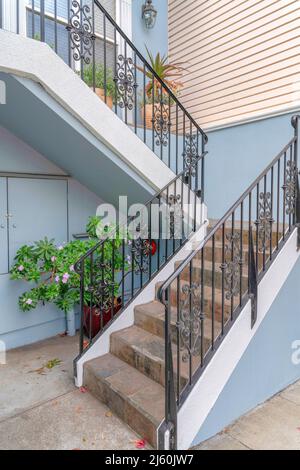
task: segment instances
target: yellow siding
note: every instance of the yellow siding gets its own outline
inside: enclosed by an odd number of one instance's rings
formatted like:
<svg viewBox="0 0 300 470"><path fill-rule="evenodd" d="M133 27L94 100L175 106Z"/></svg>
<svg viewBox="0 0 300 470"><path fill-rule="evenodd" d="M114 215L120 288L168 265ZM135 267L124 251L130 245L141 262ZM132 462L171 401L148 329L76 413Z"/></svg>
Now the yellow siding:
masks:
<svg viewBox="0 0 300 470"><path fill-rule="evenodd" d="M184 88L179 96L182 102L200 124L205 127L228 123L290 108L300 103L300 0L169 0L169 39L170 61L184 63L186 70L183 78Z"/></svg>

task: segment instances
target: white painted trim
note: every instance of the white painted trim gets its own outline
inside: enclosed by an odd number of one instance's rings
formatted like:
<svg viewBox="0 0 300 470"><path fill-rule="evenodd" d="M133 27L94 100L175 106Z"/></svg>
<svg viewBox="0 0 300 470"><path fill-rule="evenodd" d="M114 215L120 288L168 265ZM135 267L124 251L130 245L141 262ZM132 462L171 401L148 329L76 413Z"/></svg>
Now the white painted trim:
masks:
<svg viewBox="0 0 300 470"><path fill-rule="evenodd" d="M176 175L147 147L113 111L109 109L65 63L55 53L47 44L5 31L0 29L0 71L29 79L40 84L52 98L62 106L70 115L74 117L100 141L105 145L155 192L166 186Z"/></svg>
<svg viewBox="0 0 300 470"><path fill-rule="evenodd" d="M75 378L75 384L78 388L83 385L83 368L85 363L96 358L108 353L110 346L110 335L114 332L130 327L134 324L134 308L139 305L153 301L155 298L155 287L158 282L165 281L174 271L174 264L179 261L182 261L190 254L194 247L193 241L197 239L197 243L202 241L206 235L207 231L208 221L206 220L200 229L191 238L190 242L185 245L154 278L143 290L136 298L123 312L101 336L77 363L77 378Z"/></svg>
<svg viewBox="0 0 300 470"><path fill-rule="evenodd" d="M296 113L300 111L300 101L298 101L287 107L286 106L279 108L272 112L266 112L260 113L250 117L245 117L239 120L225 121L217 125L211 124L213 125L205 126L202 129L206 132L211 132L224 129L238 126L271 118L287 114Z"/></svg>
<svg viewBox="0 0 300 470"><path fill-rule="evenodd" d="M251 330L251 306L250 301L248 302L213 358L182 407L179 411L178 418L178 449L184 450L189 448L237 365L253 337L254 337L262 322L279 292L283 286L296 262L300 256L300 251L297 251L297 229L295 229L286 244L273 263L258 286L258 318L254 328Z"/></svg>

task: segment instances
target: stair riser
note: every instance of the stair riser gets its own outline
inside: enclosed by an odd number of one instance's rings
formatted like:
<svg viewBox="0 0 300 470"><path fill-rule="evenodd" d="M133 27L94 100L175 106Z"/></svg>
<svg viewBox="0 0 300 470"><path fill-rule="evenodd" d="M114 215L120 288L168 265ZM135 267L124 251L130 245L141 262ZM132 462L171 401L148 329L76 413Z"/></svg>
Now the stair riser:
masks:
<svg viewBox="0 0 300 470"><path fill-rule="evenodd" d="M249 243L249 234L248 230L244 230L243 233L243 241L244 248L245 250ZM215 241L218 242L222 242L223 239L222 230L218 230L215 235ZM277 232L273 230L272 238L272 242L273 246L274 247L277 242ZM232 232L230 228L226 228L225 231L225 243L229 242L226 238L226 234L230 236ZM253 227L253 234L254 242L255 244L256 236L256 228L254 224ZM279 233L278 237L281 238L281 233ZM240 231L236 231L235 233L239 233L240 235ZM276 224L275 226L275 230L276 230Z"/></svg>
<svg viewBox="0 0 300 470"><path fill-rule="evenodd" d="M165 371L164 360L163 356L164 351L159 355L163 357L151 357L145 354L141 351L131 347L131 345L121 340L119 337L115 336L116 337L111 338L111 347L110 352L115 355L120 359L126 362L137 370L156 382L165 387ZM187 379L181 376L181 386L185 386ZM177 384L177 375L178 374L174 373L174 377Z"/></svg>
<svg viewBox="0 0 300 470"><path fill-rule="evenodd" d="M141 436L147 440L155 449L157 446L156 427L147 416L146 416L136 408L131 405L130 401L117 392L103 380L96 379L95 375L90 371L88 365L85 369L84 383L88 390L98 399L109 407L111 411L115 414L124 422L137 432Z"/></svg>
<svg viewBox="0 0 300 470"><path fill-rule="evenodd" d="M141 328L150 333L158 336L164 339L164 321L160 319L151 317L144 314L136 310L135 315L135 325ZM174 322L170 324L171 328L171 337L172 341L176 346L178 339L178 330ZM222 315L221 310L215 311L215 317L216 321L221 321ZM205 351L210 345L210 339L205 337L203 342ZM224 317L228 318L230 314L230 309L227 305L224 313Z"/></svg>
<svg viewBox="0 0 300 470"><path fill-rule="evenodd" d="M215 269L214 278L215 288L222 289L222 271L220 265L216 265ZM204 285L212 287L213 280L212 271L208 269L204 269ZM202 270L196 267L191 270L192 276L192 282L199 283L201 282L201 274ZM180 279L183 281L190 282L190 273L187 269L182 272ZM242 282L243 289L247 288L248 280L246 276L244 275Z"/></svg>
<svg viewBox="0 0 300 470"><path fill-rule="evenodd" d="M220 322L222 321L222 302L221 295L219 292L215 297L214 305L214 309L215 319ZM204 312L207 318L211 318L212 314L212 293L211 291L208 293L206 292L203 304ZM231 301L226 299L226 291L224 291L224 321L230 315L231 309ZM170 291L170 304L172 308L177 308L177 289L173 286ZM246 292L248 285L248 280L243 278L243 293ZM234 304L236 304L240 296L234 296ZM219 289L220 293L220 288L215 283L215 287ZM158 293L159 286L157 286L157 291ZM153 334L158 334L157 332ZM155 328L155 325L152 326ZM140 327L144 328L143 326Z"/></svg>

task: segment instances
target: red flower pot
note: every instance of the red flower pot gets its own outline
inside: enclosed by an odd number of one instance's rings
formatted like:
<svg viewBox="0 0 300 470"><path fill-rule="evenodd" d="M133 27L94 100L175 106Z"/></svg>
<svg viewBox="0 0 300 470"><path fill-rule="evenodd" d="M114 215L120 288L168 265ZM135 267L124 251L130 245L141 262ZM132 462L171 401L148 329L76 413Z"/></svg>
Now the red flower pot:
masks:
<svg viewBox="0 0 300 470"><path fill-rule="evenodd" d="M116 299L113 314L112 316L112 309L102 310L98 307L94 307L90 308L89 306L84 306L84 331L86 336L93 338L98 334L102 326L103 328L122 307L121 299Z"/></svg>

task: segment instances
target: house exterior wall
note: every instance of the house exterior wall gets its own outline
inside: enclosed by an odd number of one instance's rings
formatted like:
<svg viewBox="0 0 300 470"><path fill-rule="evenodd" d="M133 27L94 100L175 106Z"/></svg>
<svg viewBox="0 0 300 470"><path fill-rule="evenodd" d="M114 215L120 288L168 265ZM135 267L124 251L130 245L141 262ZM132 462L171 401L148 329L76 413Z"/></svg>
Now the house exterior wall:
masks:
<svg viewBox="0 0 300 470"><path fill-rule="evenodd" d="M147 57L146 45L154 56L158 51L162 54L168 54L168 0L154 0L153 4L158 12L156 23L153 29L147 29L142 19L142 5L145 4L145 0L132 0L132 37L133 43L144 56Z"/></svg>
<svg viewBox="0 0 300 470"><path fill-rule="evenodd" d="M299 379L300 375L300 325L299 321L300 307L300 293L299 289L300 267L300 261L298 260L258 330L221 393L218 399L198 433L193 443L193 446L211 437L222 430L236 419L252 409Z"/></svg>
<svg viewBox="0 0 300 470"><path fill-rule="evenodd" d="M169 45L171 62L183 62L187 70L182 81L184 85L181 95L182 102L201 126L205 128L231 122L288 109L300 103L300 4L298 0L222 0L216 1L196 0L169 0Z"/></svg>
<svg viewBox="0 0 300 470"><path fill-rule="evenodd" d="M7 207L11 207L12 217L16 216L18 209L17 204L19 200L30 195L30 184L34 183L39 185L40 201L32 199L32 204L28 204L28 210L18 215L14 222L21 232L18 237L19 241L25 236L33 241L38 239L37 230L42 237L50 234L43 231L43 226L38 228L37 210L41 211L41 218L49 216L54 217L59 225L50 228L60 239L55 239L58 244L73 239L73 234L84 233L88 216L95 215L98 205L103 201L77 181L64 175L63 171L51 163L43 156L2 127L0 127L0 180L6 180L7 188L11 188L11 193L5 189L3 195L8 198L7 204L1 204L0 225L6 224L5 216ZM28 288L27 284L11 280L8 271L12 261L12 254L9 258L9 240L1 238L1 266L7 268L1 270L0 281L0 340L5 342L7 349L38 341L65 331L66 323L64 314L51 305L41 306L34 311L25 313L18 309L18 296ZM60 194L60 207L54 212L51 208L51 199L54 195L51 191L52 181L56 189L57 183ZM20 247L17 239L14 248ZM37 206L34 214L32 205ZM32 186L32 197L34 197L34 190ZM11 223L10 232L14 230ZM58 215L59 211L62 215L59 219ZM38 175L43 175L39 179ZM30 178L34 175L34 180Z"/></svg>
<svg viewBox="0 0 300 470"><path fill-rule="evenodd" d="M205 202L208 208L208 216L212 219L220 219L231 206L292 138L294 131L291 125L291 117L295 112L243 124L223 128L208 132L208 142L207 146L208 154L205 160Z"/></svg>

